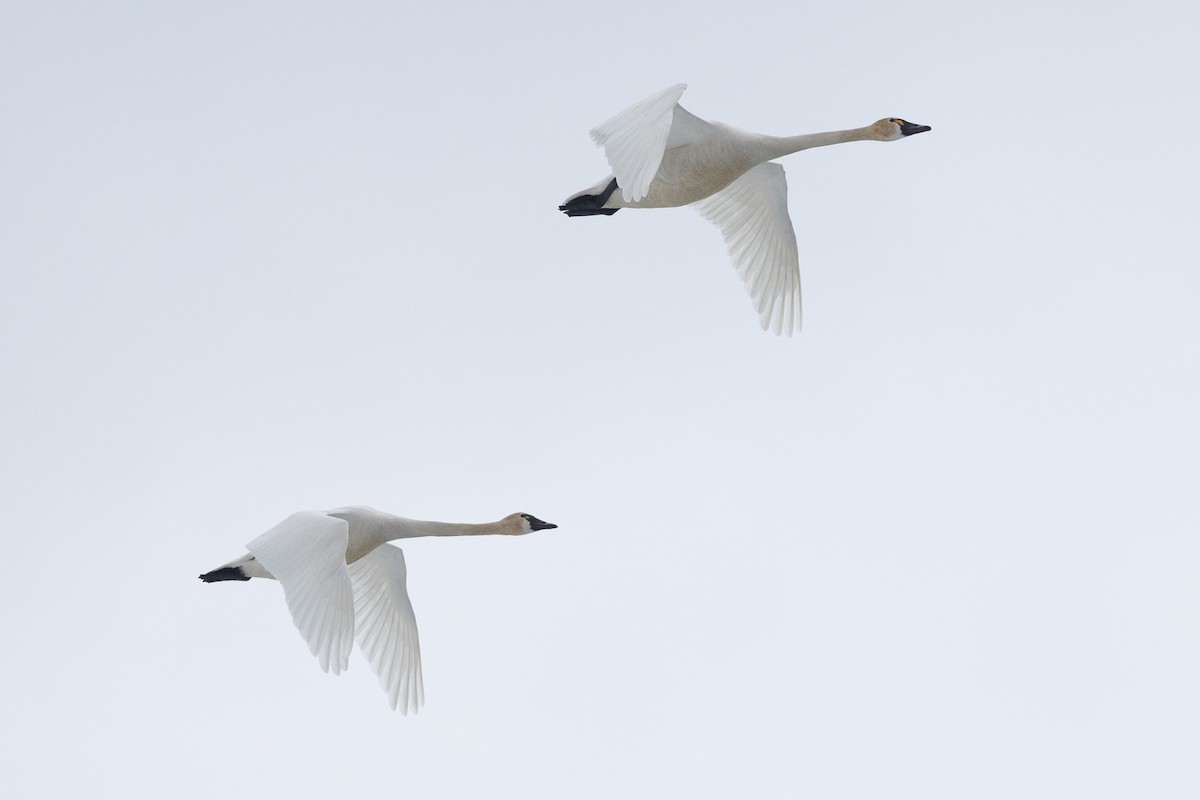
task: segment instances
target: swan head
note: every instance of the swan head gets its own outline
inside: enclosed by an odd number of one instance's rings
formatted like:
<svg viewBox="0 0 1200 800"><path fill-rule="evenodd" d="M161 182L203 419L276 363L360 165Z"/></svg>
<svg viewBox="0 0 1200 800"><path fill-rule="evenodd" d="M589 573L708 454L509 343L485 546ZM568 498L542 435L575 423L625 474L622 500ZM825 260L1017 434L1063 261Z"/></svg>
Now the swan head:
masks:
<svg viewBox="0 0 1200 800"><path fill-rule="evenodd" d="M883 141L895 141L919 133L930 131L931 127L927 125L919 125L900 118L891 117L879 120L870 127L876 139Z"/></svg>
<svg viewBox="0 0 1200 800"><path fill-rule="evenodd" d="M510 515L503 520L511 535L522 535L541 530L558 528L556 524L545 522L530 514L518 512Z"/></svg>

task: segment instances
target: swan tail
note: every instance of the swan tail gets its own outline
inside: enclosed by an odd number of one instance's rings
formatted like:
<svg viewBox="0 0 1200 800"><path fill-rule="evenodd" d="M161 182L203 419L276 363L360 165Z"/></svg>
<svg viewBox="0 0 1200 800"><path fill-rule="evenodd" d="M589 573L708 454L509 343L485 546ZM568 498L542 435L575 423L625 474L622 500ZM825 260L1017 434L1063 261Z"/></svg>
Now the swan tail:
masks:
<svg viewBox="0 0 1200 800"><path fill-rule="evenodd" d="M240 566L225 566L199 576L199 579L205 582L215 582L235 580L238 581L245 581L250 580L250 576L246 575Z"/></svg>
<svg viewBox="0 0 1200 800"><path fill-rule="evenodd" d="M603 207L617 187L616 179L614 177L601 192L596 194L582 193L571 197L557 208L568 216L613 215L617 212L620 208L607 208Z"/></svg>

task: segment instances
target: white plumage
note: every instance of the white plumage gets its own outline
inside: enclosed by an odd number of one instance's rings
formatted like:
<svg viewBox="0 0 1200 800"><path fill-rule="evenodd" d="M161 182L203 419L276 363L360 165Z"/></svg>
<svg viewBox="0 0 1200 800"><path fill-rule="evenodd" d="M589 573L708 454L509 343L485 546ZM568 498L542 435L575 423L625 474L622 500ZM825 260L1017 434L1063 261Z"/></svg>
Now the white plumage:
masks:
<svg viewBox="0 0 1200 800"><path fill-rule="evenodd" d="M558 527L527 514L515 513L493 523L463 524L411 520L358 505L330 510L297 512L247 544L248 554L199 577L206 582L271 578L279 580L293 621L323 670L337 674L348 667L350 652L355 638L389 698L390 706L406 714L424 704L419 641L414 611L406 591L406 569L403 551L385 542L396 539L429 536L487 535L516 535Z"/></svg>
<svg viewBox="0 0 1200 800"><path fill-rule="evenodd" d="M750 294L763 328L789 335L802 324L799 266L795 236L787 207L787 186L782 167L770 160L804 149L851 141L894 141L931 128L888 117L863 128L786 137L749 133L721 123L699 119L677 104L687 85L679 83L641 101L593 129L591 136L604 150L613 174L594 186L570 196L559 208L570 216L611 215L621 208L654 208L691 205L721 230L734 266Z"/></svg>

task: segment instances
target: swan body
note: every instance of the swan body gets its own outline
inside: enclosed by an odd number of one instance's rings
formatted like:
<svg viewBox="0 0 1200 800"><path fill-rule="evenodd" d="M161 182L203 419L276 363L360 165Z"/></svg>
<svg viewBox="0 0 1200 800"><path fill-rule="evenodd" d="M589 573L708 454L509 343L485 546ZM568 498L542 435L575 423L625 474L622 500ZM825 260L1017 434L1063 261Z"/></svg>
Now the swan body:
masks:
<svg viewBox="0 0 1200 800"><path fill-rule="evenodd" d="M199 577L206 582L263 578L279 580L295 624L323 669L337 674L346 669L355 637L389 697L390 706L406 714L424 704L419 643L415 615L406 590L406 567L402 550L386 543L398 539L431 536L488 535L521 535L558 526L519 512L492 523L464 524L411 520L359 505L323 511L297 512L247 544L249 553Z"/></svg>
<svg viewBox="0 0 1200 800"><path fill-rule="evenodd" d="M602 146L613 173L594 186L571 195L558 208L569 216L611 215L622 208L660 208L690 205L722 231L732 261L754 302L763 328L790 335L800 328L802 319L798 255L794 232L787 208L787 188L783 168L772 160L801 150L853 141L895 141L931 128L896 118L885 118L863 128L781 137L750 133L722 123L701 120L677 104L687 85L680 83L642 100L591 131L595 144Z"/></svg>

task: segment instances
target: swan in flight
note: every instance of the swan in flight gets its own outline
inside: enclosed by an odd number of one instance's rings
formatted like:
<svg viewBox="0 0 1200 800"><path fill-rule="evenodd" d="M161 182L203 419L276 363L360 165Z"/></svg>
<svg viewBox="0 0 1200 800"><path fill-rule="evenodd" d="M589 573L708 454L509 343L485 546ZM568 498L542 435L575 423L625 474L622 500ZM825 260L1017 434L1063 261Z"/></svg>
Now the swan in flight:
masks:
<svg viewBox="0 0 1200 800"><path fill-rule="evenodd" d="M392 708L406 714L424 704L419 645L415 615L406 590L406 571L403 550L385 543L392 540L427 536L518 535L558 527L525 513L514 513L494 523L462 524L406 519L360 505L324 511L307 511L294 514L247 544L249 553L199 577L206 582L268 578L280 581L293 620L323 670L338 673L346 668L355 637L388 696Z"/></svg>
<svg viewBox="0 0 1200 800"><path fill-rule="evenodd" d="M690 205L722 231L731 259L754 302L763 328L790 335L801 326L800 279L795 235L787 208L787 190L784 169L772 159L810 148L855 141L895 141L932 129L891 116L863 128L783 137L749 133L718 122L703 121L677 104L687 84L677 84L637 103L591 131L592 139L602 148L614 173L596 185L568 197L558 208L569 216L611 215L622 208L658 208Z"/></svg>

